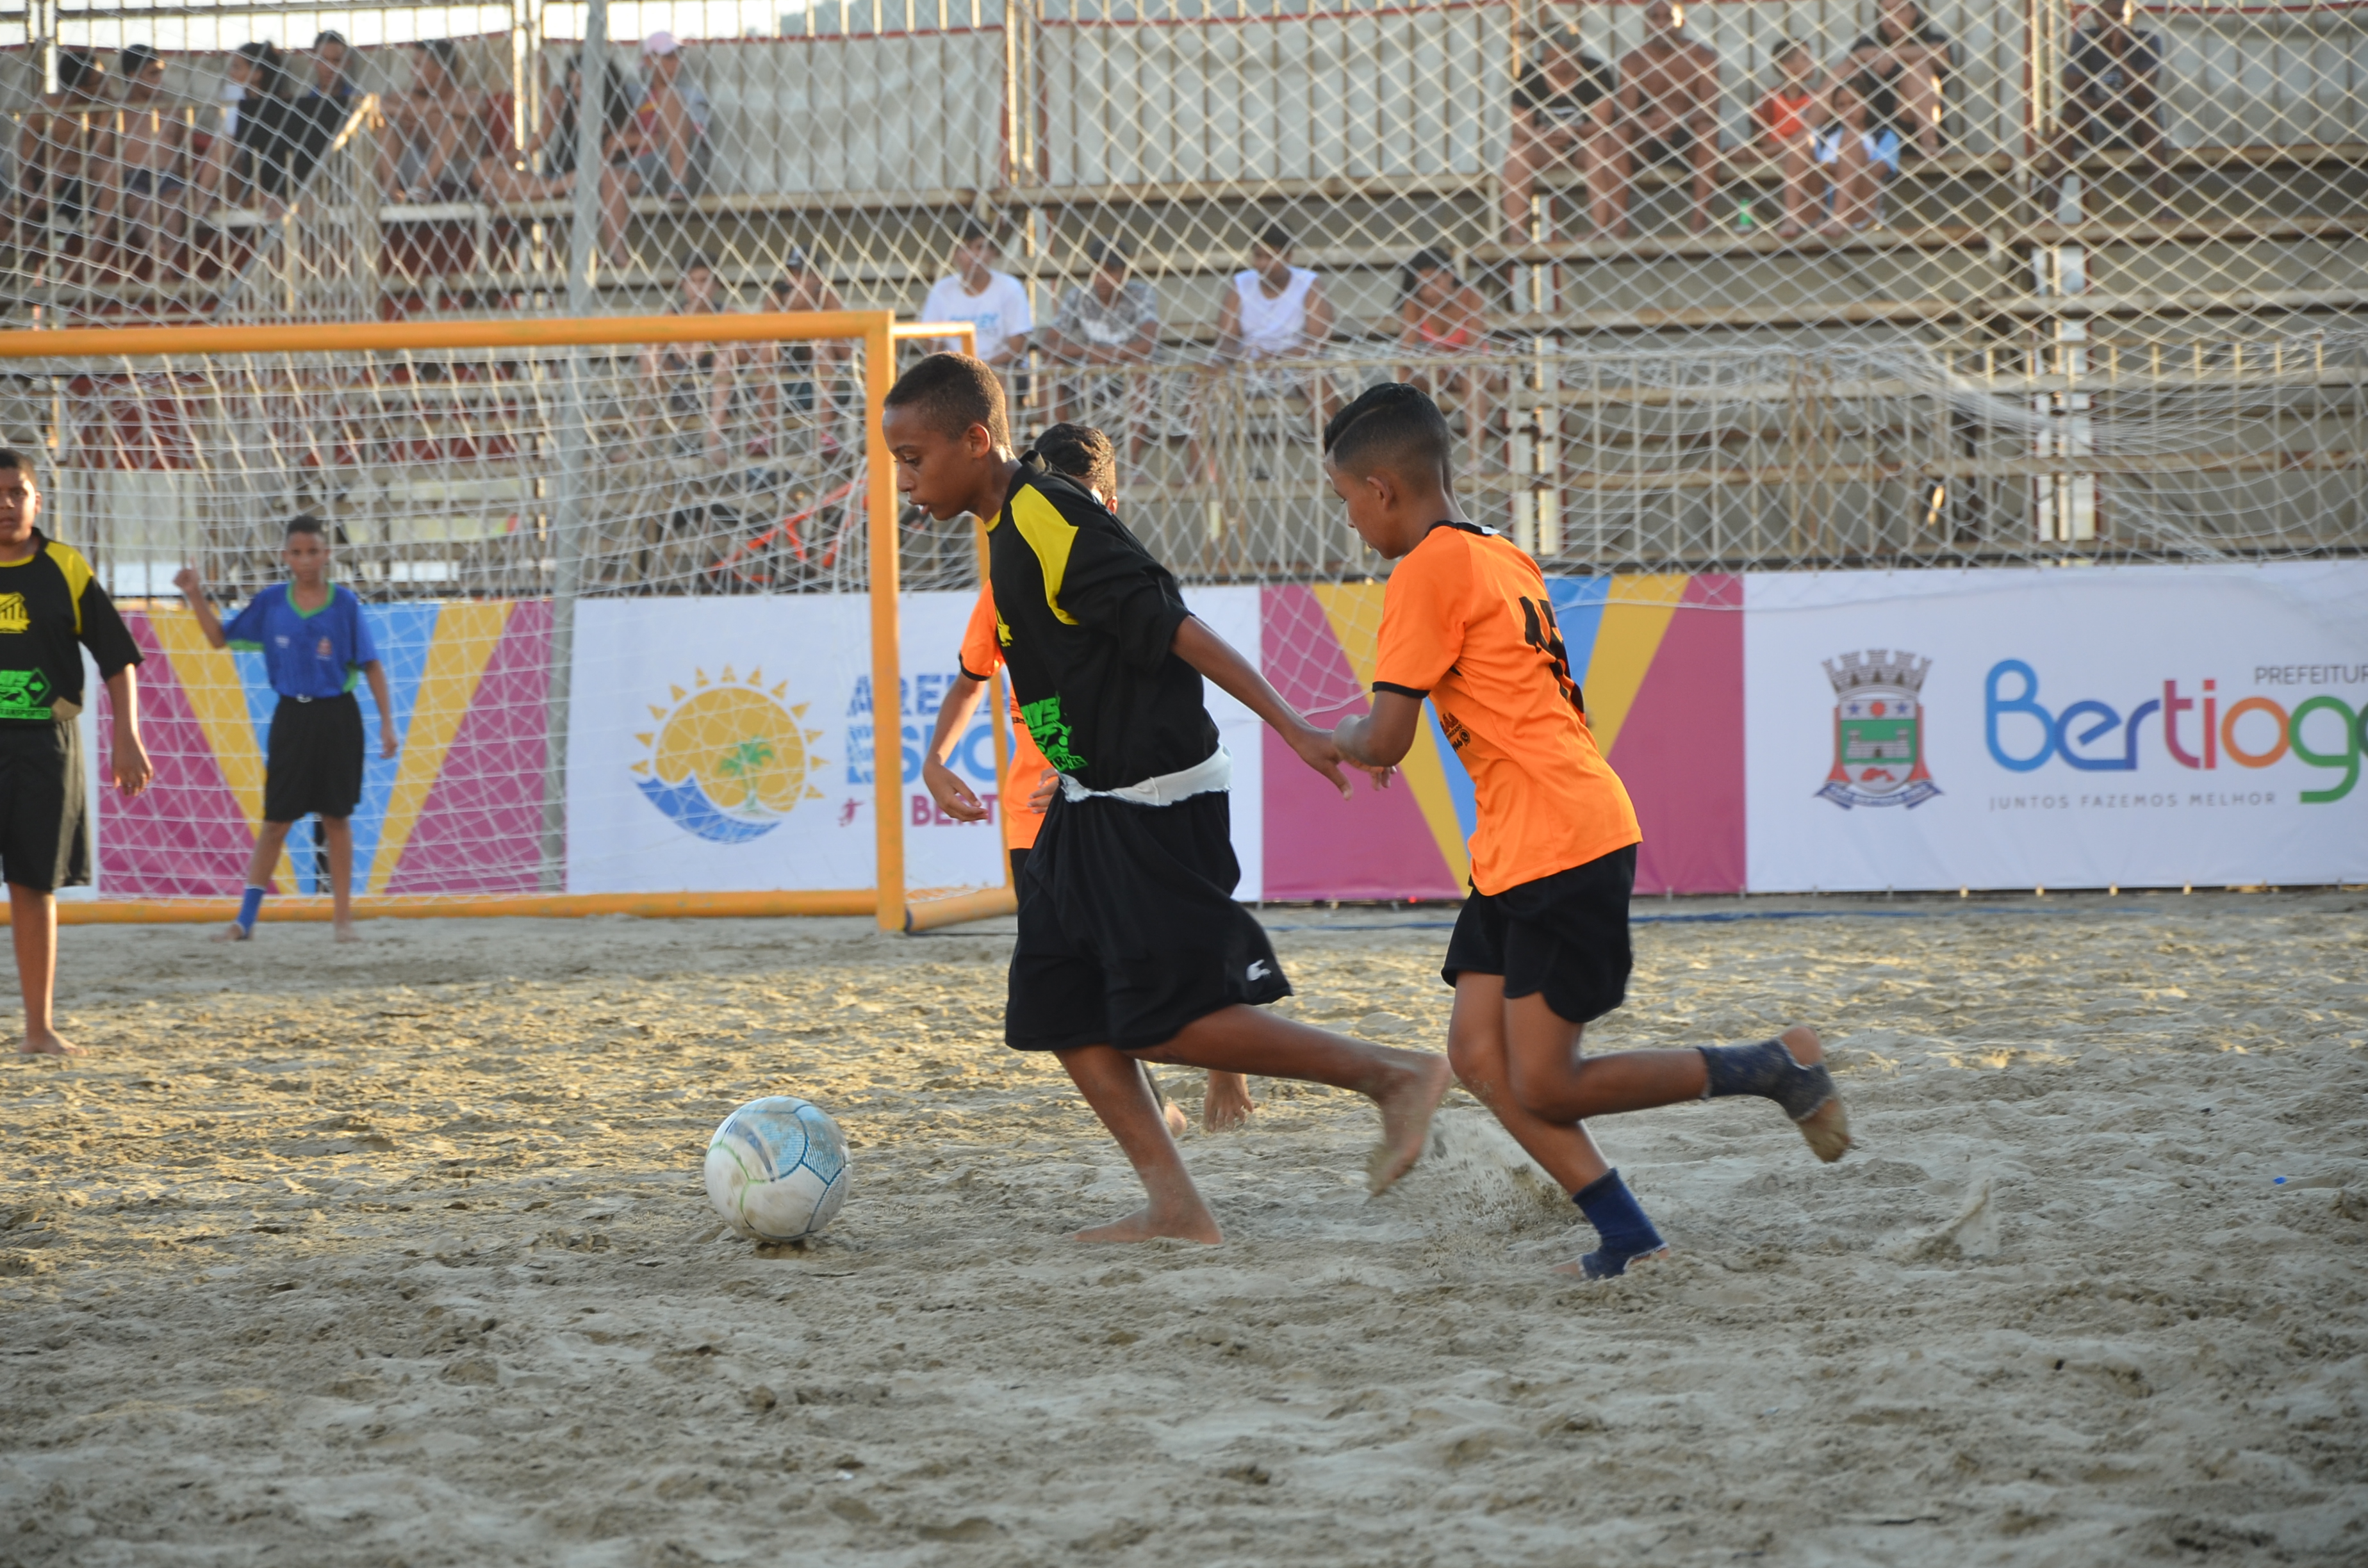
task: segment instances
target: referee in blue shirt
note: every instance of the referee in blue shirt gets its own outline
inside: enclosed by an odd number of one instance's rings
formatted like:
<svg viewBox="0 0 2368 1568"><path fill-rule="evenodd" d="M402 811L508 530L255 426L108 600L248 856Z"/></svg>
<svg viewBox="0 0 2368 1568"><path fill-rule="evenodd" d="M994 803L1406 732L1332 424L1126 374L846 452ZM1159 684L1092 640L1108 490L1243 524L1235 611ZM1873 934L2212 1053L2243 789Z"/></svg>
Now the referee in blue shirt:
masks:
<svg viewBox="0 0 2368 1568"><path fill-rule="evenodd" d="M366 676L380 716L381 756L392 758L398 749L388 686L357 595L327 580L331 556L323 520L307 513L288 523L282 559L293 581L262 589L225 627L218 619L197 567L185 568L174 578L211 646L260 651L279 700L268 733L263 825L251 858L238 918L219 940L249 940L272 872L292 825L308 815L318 814L328 856L336 941L354 941L350 913L354 857L349 818L361 794L365 765L363 721L351 687Z"/></svg>

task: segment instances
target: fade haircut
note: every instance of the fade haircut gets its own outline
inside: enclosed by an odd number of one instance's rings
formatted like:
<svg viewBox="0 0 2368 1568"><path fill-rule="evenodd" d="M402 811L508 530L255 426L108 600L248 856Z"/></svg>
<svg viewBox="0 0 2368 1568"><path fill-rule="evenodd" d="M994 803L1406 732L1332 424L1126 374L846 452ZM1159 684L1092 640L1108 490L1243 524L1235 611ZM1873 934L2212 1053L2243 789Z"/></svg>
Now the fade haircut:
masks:
<svg viewBox="0 0 2368 1568"><path fill-rule="evenodd" d="M34 465L30 459L11 449L0 449L0 472L23 472L29 475L35 472Z"/></svg>
<svg viewBox="0 0 2368 1568"><path fill-rule="evenodd" d="M1064 422L1046 428L1034 443L1034 449L1051 469L1085 484L1107 499L1114 500L1117 493L1117 469L1114 446L1108 436L1096 426Z"/></svg>
<svg viewBox="0 0 2368 1568"><path fill-rule="evenodd" d="M939 433L958 438L972 424L985 426L996 449L1008 449L1010 439L1004 392L995 371L981 359L956 353L935 353L924 358L904 373L886 394L884 408L913 407Z"/></svg>
<svg viewBox="0 0 2368 1568"><path fill-rule="evenodd" d="M1384 382L1370 387L1326 423L1323 435L1325 455L1340 471L1361 477L1381 468L1417 480L1434 473L1443 489L1452 480L1452 438L1448 425L1432 399L1416 385L1403 382Z"/></svg>
<svg viewBox="0 0 2368 1568"><path fill-rule="evenodd" d="M299 535L309 535L321 540L324 545L328 542L326 524L318 515L307 512L290 518L285 527L285 540L291 540Z"/></svg>

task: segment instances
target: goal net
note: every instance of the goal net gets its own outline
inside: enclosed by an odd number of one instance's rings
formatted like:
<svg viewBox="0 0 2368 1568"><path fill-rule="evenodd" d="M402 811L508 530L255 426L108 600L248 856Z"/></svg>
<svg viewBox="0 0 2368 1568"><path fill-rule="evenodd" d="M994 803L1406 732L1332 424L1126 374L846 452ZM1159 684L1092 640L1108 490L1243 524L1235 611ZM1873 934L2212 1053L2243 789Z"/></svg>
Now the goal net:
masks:
<svg viewBox="0 0 2368 1568"><path fill-rule="evenodd" d="M384 676L395 753L384 756L373 684L351 673L371 744L355 827L357 891L370 907L871 913L902 926L910 901L925 912L993 907L1008 880L997 829L941 822L917 784L920 744L954 662L979 582L973 530L900 515L875 430L903 329L881 313L106 332L9 339L1 418L18 449L36 455L45 531L80 550L118 599L145 659L138 676L142 729L157 774L146 795L126 801L94 779L97 894L104 905L203 914L241 887L263 805L264 758L276 700L263 648L211 645L174 581L193 566L224 617L286 575L280 552L290 518L320 518L335 548L334 579L359 594ZM952 762L996 801L999 741L983 708ZM326 893L323 846L306 827L275 873L280 892ZM106 734L103 701L82 721Z"/></svg>

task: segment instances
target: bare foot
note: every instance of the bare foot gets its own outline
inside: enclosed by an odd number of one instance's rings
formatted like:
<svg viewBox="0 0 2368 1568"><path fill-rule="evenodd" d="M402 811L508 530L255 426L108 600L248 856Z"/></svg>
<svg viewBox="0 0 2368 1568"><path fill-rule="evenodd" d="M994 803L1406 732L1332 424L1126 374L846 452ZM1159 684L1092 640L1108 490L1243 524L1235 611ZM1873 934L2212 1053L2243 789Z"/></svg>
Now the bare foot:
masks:
<svg viewBox="0 0 2368 1568"><path fill-rule="evenodd" d="M1247 1122L1256 1108L1243 1074L1212 1070L1209 1075L1203 1104L1202 1123L1205 1131L1213 1133L1227 1131Z"/></svg>
<svg viewBox="0 0 2368 1568"><path fill-rule="evenodd" d="M251 930L233 922L217 932L211 939L218 943L242 942L253 939Z"/></svg>
<svg viewBox="0 0 2368 1568"><path fill-rule="evenodd" d="M1838 1088L1826 1103L1795 1124L1820 1161L1830 1164L1841 1158L1851 1146L1846 1113ZM1821 1040L1814 1029L1805 1026L1795 1026L1782 1032L1779 1039L1796 1062L1805 1067L1824 1062Z"/></svg>
<svg viewBox="0 0 2368 1568"><path fill-rule="evenodd" d="M357 943L362 940L350 921L335 923L332 939L337 943Z"/></svg>
<svg viewBox="0 0 2368 1568"><path fill-rule="evenodd" d="M37 1032L28 1030L18 1049L20 1054L51 1055L60 1057L87 1055L87 1051L70 1042L51 1028Z"/></svg>
<svg viewBox="0 0 2368 1568"><path fill-rule="evenodd" d="M1071 1239L1087 1243L1135 1243L1164 1237L1191 1241L1209 1245L1218 1245L1223 1240L1220 1227L1205 1207L1196 1203L1190 1209L1164 1214L1148 1206L1113 1223L1089 1228L1074 1233Z"/></svg>
<svg viewBox="0 0 2368 1568"><path fill-rule="evenodd" d="M1425 1145L1430 1119L1455 1079L1445 1056L1397 1051L1407 1062L1384 1086L1371 1092L1383 1115L1383 1139L1368 1162L1368 1192L1376 1196L1385 1190L1416 1164Z"/></svg>
<svg viewBox="0 0 2368 1568"><path fill-rule="evenodd" d="M1171 1138L1182 1138L1189 1130L1189 1119L1183 1110L1172 1101L1162 1099L1161 1104L1163 1117Z"/></svg>
<svg viewBox="0 0 2368 1568"><path fill-rule="evenodd" d="M1635 1255L1629 1257L1625 1267L1631 1269L1642 1265L1654 1263L1670 1256L1670 1249L1665 1246L1654 1252ZM1583 1265L1577 1261L1553 1266L1551 1273L1583 1278L1588 1278Z"/></svg>

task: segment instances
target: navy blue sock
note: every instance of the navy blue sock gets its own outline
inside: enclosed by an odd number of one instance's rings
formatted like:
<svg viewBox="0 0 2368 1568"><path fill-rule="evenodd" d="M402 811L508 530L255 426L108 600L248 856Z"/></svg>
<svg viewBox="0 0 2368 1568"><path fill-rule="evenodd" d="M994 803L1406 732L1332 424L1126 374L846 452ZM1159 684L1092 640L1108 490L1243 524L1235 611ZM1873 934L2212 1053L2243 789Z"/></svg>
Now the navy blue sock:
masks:
<svg viewBox="0 0 2368 1568"><path fill-rule="evenodd" d="M1773 1039L1749 1045L1698 1048L1705 1061L1708 1076L1703 1098L1747 1095L1773 1099L1795 1122L1811 1115L1834 1096L1830 1074L1823 1062L1804 1067L1796 1062L1781 1040Z"/></svg>
<svg viewBox="0 0 2368 1568"><path fill-rule="evenodd" d="M1630 1258L1661 1250L1665 1244L1615 1169L1573 1195L1573 1200L1598 1232L1602 1244L1600 1250L1582 1256L1580 1263L1588 1278L1602 1278L1622 1274Z"/></svg>
<svg viewBox="0 0 2368 1568"><path fill-rule="evenodd" d="M239 911L235 923L241 929L250 933L256 922L267 890L256 886L248 886L244 890Z"/></svg>

